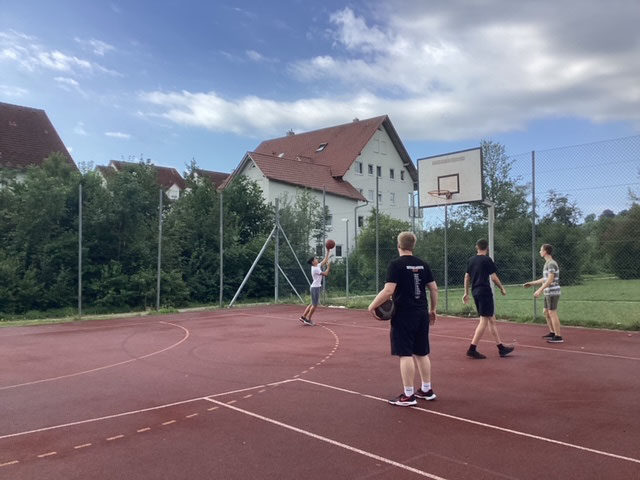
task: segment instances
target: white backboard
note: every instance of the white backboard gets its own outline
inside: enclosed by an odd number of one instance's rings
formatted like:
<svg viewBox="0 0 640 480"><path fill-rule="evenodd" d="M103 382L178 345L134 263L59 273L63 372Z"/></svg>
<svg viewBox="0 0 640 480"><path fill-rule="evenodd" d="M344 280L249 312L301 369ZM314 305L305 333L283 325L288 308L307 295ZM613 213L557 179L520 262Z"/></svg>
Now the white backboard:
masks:
<svg viewBox="0 0 640 480"><path fill-rule="evenodd" d="M418 192L418 205L423 208L483 201L482 153L480 148L472 149L419 159L417 160L419 181ZM447 198L443 195L435 196L428 192L447 190L451 193L451 198Z"/></svg>

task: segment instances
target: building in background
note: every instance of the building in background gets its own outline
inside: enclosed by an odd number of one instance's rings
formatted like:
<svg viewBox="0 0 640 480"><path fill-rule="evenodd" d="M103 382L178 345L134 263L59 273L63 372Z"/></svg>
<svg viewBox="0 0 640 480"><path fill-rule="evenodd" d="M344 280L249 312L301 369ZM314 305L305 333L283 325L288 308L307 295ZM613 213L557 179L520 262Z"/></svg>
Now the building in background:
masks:
<svg viewBox="0 0 640 480"><path fill-rule="evenodd" d="M185 190L186 184L184 179L175 168L169 167L164 167L151 164L149 166L155 170L157 177L157 183L164 191L167 197L171 200L177 200ZM103 180L103 182L107 182L110 176L117 172L121 172L128 168L134 167L140 165L139 163L111 160L108 166L97 166L96 170Z"/></svg>
<svg viewBox="0 0 640 480"><path fill-rule="evenodd" d="M13 171L18 181L22 180L26 174L26 170L30 167L42 166L44 160L54 153L59 153L63 155L71 166L77 171L77 167L67 149L52 124L44 110L4 103L0 102L0 168Z"/></svg>
<svg viewBox="0 0 640 480"><path fill-rule="evenodd" d="M237 167L220 188L225 188L236 176L243 175L257 182L261 188L267 202L274 203L276 198L294 198L300 189L310 189L321 204L324 190L326 203L331 216L327 219L328 233L336 242L336 256L343 256L346 248L347 223L343 219L349 219L349 247L354 247L357 233L363 228L365 220L377 204L380 212L399 220L410 221L410 200L417 188L418 172L387 115L365 120L355 119L350 123L308 132L295 134L291 131L284 137L264 141L258 145L254 152L247 152Z"/></svg>

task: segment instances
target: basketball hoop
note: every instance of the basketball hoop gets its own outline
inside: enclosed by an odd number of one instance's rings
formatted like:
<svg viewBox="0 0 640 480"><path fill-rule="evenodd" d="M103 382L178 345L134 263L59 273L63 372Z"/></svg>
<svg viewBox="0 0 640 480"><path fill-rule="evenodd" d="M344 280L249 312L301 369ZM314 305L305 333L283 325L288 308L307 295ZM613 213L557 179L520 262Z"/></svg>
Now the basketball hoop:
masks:
<svg viewBox="0 0 640 480"><path fill-rule="evenodd" d="M449 190L443 189L440 190L436 190L428 191L427 193L431 196L441 198L446 198L447 200L451 199L453 193Z"/></svg>

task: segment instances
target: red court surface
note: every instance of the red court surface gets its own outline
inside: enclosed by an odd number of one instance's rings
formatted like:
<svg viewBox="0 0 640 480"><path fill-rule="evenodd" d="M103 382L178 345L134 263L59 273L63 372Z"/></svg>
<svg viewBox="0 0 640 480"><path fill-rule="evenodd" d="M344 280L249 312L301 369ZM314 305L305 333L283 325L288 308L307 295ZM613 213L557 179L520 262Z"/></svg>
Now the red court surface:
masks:
<svg viewBox="0 0 640 480"><path fill-rule="evenodd" d="M464 357L476 320L440 317L432 330L433 387L439 398L411 408L391 406L385 400L402 392L397 358L389 356L388 323L375 321L363 310L320 308L314 317L319 326L303 326L297 319L301 306L274 306L0 329L0 479L9 479L349 479L640 479L640 333L564 328L565 344L549 345L540 338L545 332L544 326L502 323L498 326L505 342L517 345L513 356L500 358L490 341L483 341L478 349L489 357L482 361Z"/></svg>

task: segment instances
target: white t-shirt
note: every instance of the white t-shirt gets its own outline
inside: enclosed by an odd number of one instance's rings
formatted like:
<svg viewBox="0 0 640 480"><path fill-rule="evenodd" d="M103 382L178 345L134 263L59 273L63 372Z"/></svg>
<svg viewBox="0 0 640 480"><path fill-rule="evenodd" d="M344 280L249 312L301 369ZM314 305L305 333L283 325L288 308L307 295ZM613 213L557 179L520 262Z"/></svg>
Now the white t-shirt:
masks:
<svg viewBox="0 0 640 480"><path fill-rule="evenodd" d="M311 269L311 273L313 281L312 280L311 288L317 287L321 287L322 285L322 270L320 264L316 265L318 266L312 266Z"/></svg>

